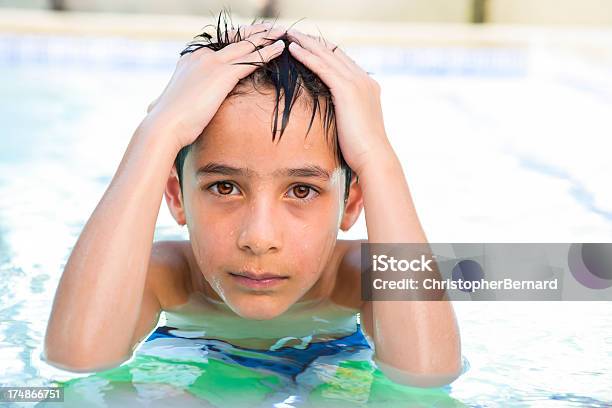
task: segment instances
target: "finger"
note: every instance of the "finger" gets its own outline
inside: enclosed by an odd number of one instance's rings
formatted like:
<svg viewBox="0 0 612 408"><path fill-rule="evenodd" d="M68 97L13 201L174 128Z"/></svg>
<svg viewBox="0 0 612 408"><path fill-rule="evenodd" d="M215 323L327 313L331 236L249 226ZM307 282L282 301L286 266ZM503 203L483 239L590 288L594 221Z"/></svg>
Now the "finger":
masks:
<svg viewBox="0 0 612 408"><path fill-rule="evenodd" d="M301 47L306 49L312 53L317 55L321 57L328 57L331 53L331 49L335 46L328 42L323 38L301 32L293 28L287 31L287 37L291 40L297 42Z"/></svg>
<svg viewBox="0 0 612 408"><path fill-rule="evenodd" d="M313 72L331 89L333 84L337 82L338 74L338 70L330 66L326 60L302 47L296 42L291 42L288 47L293 56Z"/></svg>
<svg viewBox="0 0 612 408"><path fill-rule="evenodd" d="M278 28L256 34L254 34L243 40L228 45L219 51L218 52L221 58L226 61L230 61L242 57L251 53L259 48L269 45L275 40L282 36L285 32L284 28Z"/></svg>
<svg viewBox="0 0 612 408"><path fill-rule="evenodd" d="M359 68L352 59L351 60L337 44L332 46L328 47L332 54L333 58L336 58L345 68L347 70L353 73L358 72Z"/></svg>
<svg viewBox="0 0 612 408"><path fill-rule="evenodd" d="M284 51L284 40L279 40L274 43L266 46L256 51L254 51L245 56L243 56L234 61L230 64L236 71L237 75L242 79L257 69L261 65L279 56Z"/></svg>
<svg viewBox="0 0 612 408"><path fill-rule="evenodd" d="M290 29L287 33L288 38L297 42L299 46L320 58L327 63L327 64L340 72L345 73L350 72L350 68L346 66L346 64L335 56L331 49L335 47L335 45L328 42L322 38L309 35L298 31L294 29Z"/></svg>
<svg viewBox="0 0 612 408"><path fill-rule="evenodd" d="M336 49L332 49L333 54L345 64L345 66L353 72L363 74L366 72L341 48L337 47Z"/></svg>

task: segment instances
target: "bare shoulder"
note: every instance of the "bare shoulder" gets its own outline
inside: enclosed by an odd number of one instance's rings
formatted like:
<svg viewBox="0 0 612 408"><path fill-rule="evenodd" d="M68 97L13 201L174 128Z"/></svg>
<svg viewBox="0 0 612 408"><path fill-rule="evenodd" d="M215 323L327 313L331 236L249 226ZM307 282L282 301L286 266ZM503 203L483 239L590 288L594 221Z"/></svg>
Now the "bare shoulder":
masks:
<svg viewBox="0 0 612 408"><path fill-rule="evenodd" d="M360 250L362 242L367 242L367 240L338 240L336 246L338 261L337 278L331 298L335 303L352 308L359 309L363 303L361 299L361 266L360 268L361 256Z"/></svg>
<svg viewBox="0 0 612 408"><path fill-rule="evenodd" d="M186 302L191 291L190 266L189 252L191 249L189 245L189 241L158 241L153 243L147 280L150 286L158 298L161 308L164 309L182 304Z"/></svg>
<svg viewBox="0 0 612 408"><path fill-rule="evenodd" d="M341 304L345 304L360 310L360 319L362 329L371 342L373 338L373 315L372 302L362 300L361 291L361 244L369 242L366 238L359 240L346 240L338 241L338 250L341 258L338 269L338 277L334 290L335 301Z"/></svg>
<svg viewBox="0 0 612 408"><path fill-rule="evenodd" d="M133 351L140 342L146 338L159 322L160 311L178 303L185 302L187 298L185 275L188 270L183 244L179 241L161 241L153 243L147 273L139 317L132 338L131 346Z"/></svg>

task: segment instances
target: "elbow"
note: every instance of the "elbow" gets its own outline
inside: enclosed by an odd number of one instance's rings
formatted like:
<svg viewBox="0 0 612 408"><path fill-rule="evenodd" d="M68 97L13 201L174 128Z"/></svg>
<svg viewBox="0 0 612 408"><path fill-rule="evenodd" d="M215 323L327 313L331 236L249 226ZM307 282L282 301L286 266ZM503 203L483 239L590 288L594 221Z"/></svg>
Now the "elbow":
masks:
<svg viewBox="0 0 612 408"><path fill-rule="evenodd" d="M376 364L384 375L392 381L401 385L422 388L431 388L442 387L448 385L457 379L462 374L461 363L456 364L454 368L448 371L444 371L433 369L429 369L423 370L417 373L395 367L391 365L382 362L378 359L374 358Z"/></svg>
<svg viewBox="0 0 612 408"><path fill-rule="evenodd" d="M434 388L443 387L450 384L459 377L460 373L454 373L450 374L440 373L416 374L404 373L394 379L392 378L393 381L406 386L422 388Z"/></svg>
<svg viewBox="0 0 612 408"><path fill-rule="evenodd" d="M102 371L116 367L131 358L131 355L114 356L104 356L100 354L99 350L90 352L69 347L64 347L52 346L46 342L43 351L41 355L41 359L48 364L56 368L74 373L93 373Z"/></svg>
<svg viewBox="0 0 612 408"><path fill-rule="evenodd" d="M68 357L59 357L50 356L46 353L43 353L42 360L54 367L66 371L74 373L95 373L117 367L130 358L127 357L119 359L115 362L92 360L87 358L83 358L77 355Z"/></svg>

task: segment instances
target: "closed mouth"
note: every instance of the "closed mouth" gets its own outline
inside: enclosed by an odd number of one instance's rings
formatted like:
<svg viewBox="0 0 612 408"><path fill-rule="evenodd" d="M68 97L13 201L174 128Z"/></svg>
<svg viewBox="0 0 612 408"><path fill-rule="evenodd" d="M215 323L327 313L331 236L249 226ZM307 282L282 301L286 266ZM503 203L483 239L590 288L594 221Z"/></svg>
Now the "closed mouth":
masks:
<svg viewBox="0 0 612 408"><path fill-rule="evenodd" d="M271 274L255 274L248 272L230 272L230 275L247 278L256 281L262 281L276 279L288 279L288 277L287 276L283 276Z"/></svg>

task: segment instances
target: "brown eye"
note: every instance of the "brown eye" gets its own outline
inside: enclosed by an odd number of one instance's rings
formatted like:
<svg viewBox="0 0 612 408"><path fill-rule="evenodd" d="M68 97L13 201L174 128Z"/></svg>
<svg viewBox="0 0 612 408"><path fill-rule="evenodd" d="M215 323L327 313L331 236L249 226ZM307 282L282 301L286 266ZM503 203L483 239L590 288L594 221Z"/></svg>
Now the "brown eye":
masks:
<svg viewBox="0 0 612 408"><path fill-rule="evenodd" d="M292 192L293 197L299 199L299 200L308 201L314 198L318 192L313 188L307 185L297 185L293 187L292 187L290 191ZM309 197L309 196L311 192L316 193L311 197Z"/></svg>
<svg viewBox="0 0 612 408"><path fill-rule="evenodd" d="M231 184L227 183L220 183L219 186L218 190L220 193L221 194L228 194L232 192L233 187Z"/></svg>
<svg viewBox="0 0 612 408"><path fill-rule="evenodd" d="M293 190L297 198L305 198L307 197L310 190L310 188L306 186L297 186L293 188Z"/></svg>
<svg viewBox="0 0 612 408"><path fill-rule="evenodd" d="M232 183L226 182L218 182L208 187L214 191L216 188L216 194L223 195L231 195L232 192L235 187Z"/></svg>

